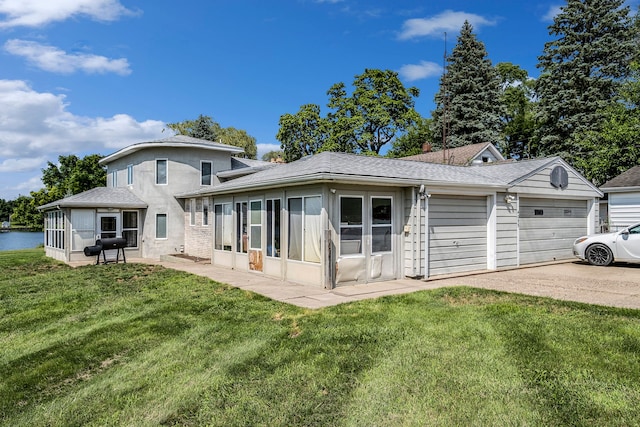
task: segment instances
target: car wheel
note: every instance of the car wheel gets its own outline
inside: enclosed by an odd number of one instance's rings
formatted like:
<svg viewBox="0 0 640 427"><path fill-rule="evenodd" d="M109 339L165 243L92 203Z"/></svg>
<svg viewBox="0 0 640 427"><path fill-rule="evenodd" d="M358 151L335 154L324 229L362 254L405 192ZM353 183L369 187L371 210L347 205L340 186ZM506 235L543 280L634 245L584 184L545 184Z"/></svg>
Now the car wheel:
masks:
<svg viewBox="0 0 640 427"><path fill-rule="evenodd" d="M593 244L587 248L586 253L586 258L589 263L596 266L608 266L613 260L613 255L610 249L606 245L602 244Z"/></svg>

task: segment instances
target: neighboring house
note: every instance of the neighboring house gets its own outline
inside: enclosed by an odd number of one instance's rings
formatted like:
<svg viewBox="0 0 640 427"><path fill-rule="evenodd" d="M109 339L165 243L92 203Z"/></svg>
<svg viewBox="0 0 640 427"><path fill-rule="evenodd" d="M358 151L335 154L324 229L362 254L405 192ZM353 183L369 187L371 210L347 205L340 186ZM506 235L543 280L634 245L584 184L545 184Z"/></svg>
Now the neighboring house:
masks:
<svg viewBox="0 0 640 427"><path fill-rule="evenodd" d="M132 229L124 226L126 212L137 212L139 223L136 230L138 248L127 248L139 256L151 258L182 252L211 259L212 264L326 288L407 277L429 277L442 274L515 267L531 263L571 258L574 238L595 231L598 221L598 199L603 194L559 157L515 162L494 161L464 166L326 152L281 165L232 158L236 148L213 143L204 150L201 141L182 141L175 146L159 142L136 144L103 159L109 170L110 187L101 190L104 201L98 206L92 191L73 196L83 201L81 208L70 198L41 207L48 214L47 233L62 232L62 241L71 246L63 250L46 246L50 257L63 252L66 260L83 258L82 245L93 244L93 235L101 235L102 215L111 213L111 233L124 235ZM134 164L134 185L119 187L129 164ZM75 240L80 228L86 231L86 238ZM114 194L115 190L131 193L125 200L124 194ZM212 161L211 169L202 165Z"/></svg>
<svg viewBox="0 0 640 427"><path fill-rule="evenodd" d="M0 226L0 228L5 229L9 229L10 227L10 222L8 221L3 221Z"/></svg>
<svg viewBox="0 0 640 427"><path fill-rule="evenodd" d="M617 231L635 223L640 222L640 164L631 168L625 172L610 180L600 187L608 201L608 205L603 207L607 209L607 215L603 218L607 218L610 231Z"/></svg>
<svg viewBox="0 0 640 427"><path fill-rule="evenodd" d="M477 143L445 150L431 151L431 144L425 143L422 148L424 153L405 157L401 159L426 162L465 166L486 163L505 161L505 159L496 147L490 143Z"/></svg>

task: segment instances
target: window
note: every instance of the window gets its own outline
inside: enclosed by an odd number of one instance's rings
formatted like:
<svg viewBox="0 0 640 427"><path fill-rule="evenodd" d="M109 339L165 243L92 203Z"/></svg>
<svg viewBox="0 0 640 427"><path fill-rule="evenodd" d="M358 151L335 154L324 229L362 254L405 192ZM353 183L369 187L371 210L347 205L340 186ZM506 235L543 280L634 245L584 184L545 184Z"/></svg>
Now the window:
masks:
<svg viewBox="0 0 640 427"><path fill-rule="evenodd" d="M215 224L214 225L215 229L214 246L215 249L220 250L231 251L232 245L232 207L231 203L225 203L223 204L218 204L214 205Z"/></svg>
<svg viewBox="0 0 640 427"><path fill-rule="evenodd" d="M250 214L249 221L250 219L249 232L250 233L249 244L251 249L260 250L262 247L261 239L262 235L262 200L250 201Z"/></svg>
<svg viewBox="0 0 640 427"><path fill-rule="evenodd" d="M371 202L372 216L371 229L372 241L371 239L372 253L385 252L391 252L392 248L392 202L391 198L384 198L372 197Z"/></svg>
<svg viewBox="0 0 640 427"><path fill-rule="evenodd" d="M115 170L111 172L111 186L113 187L117 187L117 170Z"/></svg>
<svg viewBox="0 0 640 427"><path fill-rule="evenodd" d="M201 185L211 185L212 181L212 162L210 161L201 161Z"/></svg>
<svg viewBox="0 0 640 427"><path fill-rule="evenodd" d="M64 227L65 217L63 212L59 211L47 212L45 244L49 248L64 249L65 247L64 240Z"/></svg>
<svg viewBox="0 0 640 427"><path fill-rule="evenodd" d="M266 213L267 217L266 221L267 247L267 256L274 257L280 257L280 230L281 208L281 199L271 199L266 201Z"/></svg>
<svg viewBox="0 0 640 427"><path fill-rule="evenodd" d="M166 239L167 237L167 214L156 214L156 239Z"/></svg>
<svg viewBox="0 0 640 427"><path fill-rule="evenodd" d="M122 216L122 237L126 239L126 247L134 248L138 247L138 211L123 211Z"/></svg>
<svg viewBox="0 0 640 427"><path fill-rule="evenodd" d="M236 205L236 252L247 253L248 244L247 225L247 202L237 202Z"/></svg>
<svg viewBox="0 0 640 427"><path fill-rule="evenodd" d="M209 224L209 218L208 220L209 212L209 199L205 198L202 203L202 215L203 213L202 220L202 225L204 226L208 226Z"/></svg>
<svg viewBox="0 0 640 427"><path fill-rule="evenodd" d="M166 185L168 182L168 176L167 159L156 159L156 185Z"/></svg>
<svg viewBox="0 0 640 427"><path fill-rule="evenodd" d="M196 200L194 199L189 199L191 200L186 200L186 209L189 214L190 218L190 225L195 227L196 223Z"/></svg>
<svg viewBox="0 0 640 427"><path fill-rule="evenodd" d="M293 198L288 199L289 217L289 227L288 258L294 260L302 260L316 263L320 262L321 247L321 215L322 205L320 196Z"/></svg>
<svg viewBox="0 0 640 427"><path fill-rule="evenodd" d="M131 164L127 166L127 185L133 185L133 165Z"/></svg>
<svg viewBox="0 0 640 427"><path fill-rule="evenodd" d="M83 210L75 209L71 211L72 237L72 250L77 251L81 251L84 247L94 245L95 241L95 212L92 210Z"/></svg>
<svg viewBox="0 0 640 427"><path fill-rule="evenodd" d="M340 255L347 255L362 254L363 226L363 201L362 197L340 197Z"/></svg>

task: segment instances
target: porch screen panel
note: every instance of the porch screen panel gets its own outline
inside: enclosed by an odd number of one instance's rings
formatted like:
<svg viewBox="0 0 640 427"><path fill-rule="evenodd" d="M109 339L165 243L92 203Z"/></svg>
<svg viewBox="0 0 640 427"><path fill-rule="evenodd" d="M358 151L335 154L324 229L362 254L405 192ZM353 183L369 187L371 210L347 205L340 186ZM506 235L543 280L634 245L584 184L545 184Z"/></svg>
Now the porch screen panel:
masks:
<svg viewBox="0 0 640 427"><path fill-rule="evenodd" d="M372 216L371 228L372 240L372 253L389 252L392 250L392 220L392 202L391 198L383 198L373 197L371 202Z"/></svg>
<svg viewBox="0 0 640 427"><path fill-rule="evenodd" d="M304 261L319 263L321 255L321 212L322 208L321 197L317 196L313 197L306 197L304 205Z"/></svg>
<svg viewBox="0 0 640 427"><path fill-rule="evenodd" d="M250 248L258 250L262 248L262 244L261 240L262 234L262 201L250 201L250 242Z"/></svg>
<svg viewBox="0 0 640 427"><path fill-rule="evenodd" d="M289 221L288 258L294 260L302 260L302 236L303 226L302 203L302 198L292 198L288 200L289 216Z"/></svg>
<svg viewBox="0 0 640 427"><path fill-rule="evenodd" d="M363 253L362 241L363 237L363 199L360 197L340 197L340 255L351 255Z"/></svg>
<svg viewBox="0 0 640 427"><path fill-rule="evenodd" d="M84 247L93 245L95 242L95 214L93 210L74 210L71 211L72 237L72 251L81 251Z"/></svg>

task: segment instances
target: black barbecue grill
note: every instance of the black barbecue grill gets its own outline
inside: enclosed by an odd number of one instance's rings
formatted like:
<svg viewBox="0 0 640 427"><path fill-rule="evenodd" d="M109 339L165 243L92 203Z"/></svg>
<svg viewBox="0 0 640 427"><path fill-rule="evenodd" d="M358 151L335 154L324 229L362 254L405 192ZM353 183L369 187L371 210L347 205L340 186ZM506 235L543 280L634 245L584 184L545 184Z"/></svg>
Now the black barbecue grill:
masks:
<svg viewBox="0 0 640 427"><path fill-rule="evenodd" d="M84 248L84 253L86 257L96 256L96 264L100 264L100 255L102 255L104 264L111 262L119 263L120 253L122 253L123 262L126 263L126 258L124 249L126 246L127 242L125 238L105 238L96 240L95 245L93 246L88 246ZM111 258L107 259L106 251L112 251L112 249L116 251L115 259Z"/></svg>

